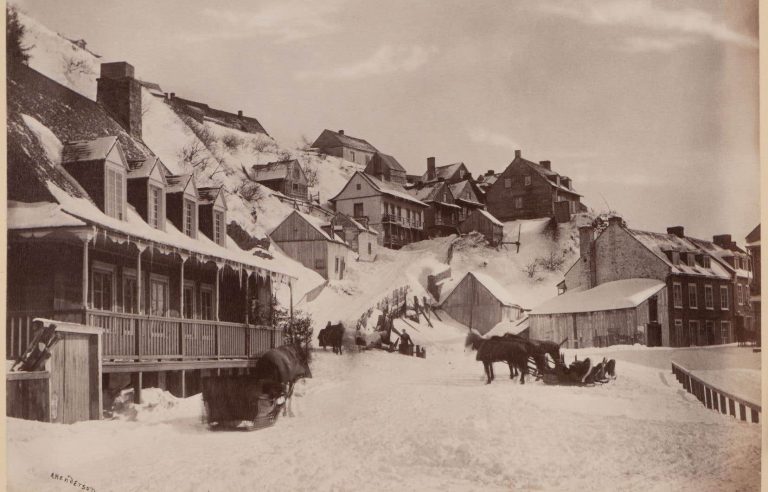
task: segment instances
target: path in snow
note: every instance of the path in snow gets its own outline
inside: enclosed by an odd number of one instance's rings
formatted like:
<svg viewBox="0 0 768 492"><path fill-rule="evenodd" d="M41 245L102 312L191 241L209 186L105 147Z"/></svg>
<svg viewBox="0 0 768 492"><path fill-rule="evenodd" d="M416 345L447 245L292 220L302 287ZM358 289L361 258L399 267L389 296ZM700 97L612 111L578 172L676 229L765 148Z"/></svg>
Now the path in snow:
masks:
<svg viewBox="0 0 768 492"><path fill-rule="evenodd" d="M747 490L759 488L760 427L726 418L708 410L678 386L660 384L658 370L624 362L618 365L620 377L609 385L587 388L547 386L535 381L522 386L502 376L507 371L498 364L498 379L491 385L483 384L482 366L471 355L452 346L424 360L376 351L342 356L318 352L312 367L315 378L297 386L296 419L281 418L275 427L251 433L209 432L199 421L199 396L185 400L183 405L142 423L119 421L88 422L67 426L9 419L8 458L11 490L65 490L62 484L49 478L50 472L65 473L99 490L396 490L615 490L618 486L626 490Z"/></svg>

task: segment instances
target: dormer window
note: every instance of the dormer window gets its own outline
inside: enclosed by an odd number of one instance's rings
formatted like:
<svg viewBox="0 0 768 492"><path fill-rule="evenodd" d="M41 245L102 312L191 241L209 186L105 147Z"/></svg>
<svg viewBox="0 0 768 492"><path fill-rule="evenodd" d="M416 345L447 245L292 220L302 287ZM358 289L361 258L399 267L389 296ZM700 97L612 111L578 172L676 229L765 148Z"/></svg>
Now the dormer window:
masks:
<svg viewBox="0 0 768 492"><path fill-rule="evenodd" d="M148 208L148 219L151 226L156 229L163 229L163 220L165 216L164 197L164 192L160 187L149 185L148 201L149 199Z"/></svg>
<svg viewBox="0 0 768 492"><path fill-rule="evenodd" d="M196 211L197 207L196 203L193 201L188 199L184 199L184 208L183 212L184 224L184 234L190 237L194 238L196 237L197 221L197 215Z"/></svg>
<svg viewBox="0 0 768 492"><path fill-rule="evenodd" d="M702 257L702 261L701 263L702 267L706 268L710 268L711 266L710 256L704 255Z"/></svg>
<svg viewBox="0 0 768 492"><path fill-rule="evenodd" d="M109 216L121 220L125 220L126 210L126 185L125 170L108 162L107 161L105 171L105 213Z"/></svg>
<svg viewBox="0 0 768 492"><path fill-rule="evenodd" d="M213 239L215 243L222 245L224 244L224 239L226 235L225 225L224 214L223 212L214 210L213 215Z"/></svg>
<svg viewBox="0 0 768 492"><path fill-rule="evenodd" d="M697 256L693 253L687 253L686 256L686 261L687 265L692 267L696 266L695 260L695 256Z"/></svg>

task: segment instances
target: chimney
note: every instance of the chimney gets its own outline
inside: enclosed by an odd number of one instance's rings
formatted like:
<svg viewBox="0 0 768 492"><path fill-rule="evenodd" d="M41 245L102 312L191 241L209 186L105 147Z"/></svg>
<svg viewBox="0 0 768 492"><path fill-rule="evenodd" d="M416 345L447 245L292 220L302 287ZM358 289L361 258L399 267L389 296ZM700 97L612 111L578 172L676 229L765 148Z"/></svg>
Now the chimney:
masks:
<svg viewBox="0 0 768 492"><path fill-rule="evenodd" d="M164 93L164 98L165 100L169 100L169 93L167 92Z"/></svg>
<svg viewBox="0 0 768 492"><path fill-rule="evenodd" d="M613 215L608 218L608 222L609 226L614 225L621 227L623 223L623 219L622 217L617 215Z"/></svg>
<svg viewBox="0 0 768 492"><path fill-rule="evenodd" d="M134 77L134 67L126 62L113 62L111 63L102 63L100 76L97 80L97 102L101 104L121 126L133 136L138 138L142 138L142 120L141 85Z"/></svg>
<svg viewBox="0 0 768 492"><path fill-rule="evenodd" d="M489 170L484 174L487 176L491 176L495 174L494 170Z"/></svg>
<svg viewBox="0 0 768 492"><path fill-rule="evenodd" d="M344 135L345 134L343 129L339 129L337 133L340 135Z"/></svg>
<svg viewBox="0 0 768 492"><path fill-rule="evenodd" d="M590 225L578 227L579 232L580 246L580 256L584 256L589 254L594 238L594 228Z"/></svg>
<svg viewBox="0 0 768 492"><path fill-rule="evenodd" d="M237 113L238 117L242 118L243 116L243 112L244 111L240 110L239 109Z"/></svg>
<svg viewBox="0 0 768 492"><path fill-rule="evenodd" d="M684 232L684 227L682 226L675 226L671 227L667 227L667 234L675 235L676 236L680 238L684 238L685 237Z"/></svg>
<svg viewBox="0 0 768 492"><path fill-rule="evenodd" d="M517 158L521 158L521 150L515 150L515 156L516 160Z"/></svg>
<svg viewBox="0 0 768 492"><path fill-rule="evenodd" d="M541 166L548 170L551 170L551 161L547 160L545 160L539 162L540 166Z"/></svg>
<svg viewBox="0 0 768 492"><path fill-rule="evenodd" d="M436 176L435 161L435 157L428 157L427 160L427 181L431 181L435 180Z"/></svg>
<svg viewBox="0 0 768 492"><path fill-rule="evenodd" d="M171 92L170 94L170 98L171 100L175 99L175 92Z"/></svg>
<svg viewBox="0 0 768 492"><path fill-rule="evenodd" d="M724 234L718 235L713 236L713 243L722 248L727 249L731 249L732 242L732 238L730 234Z"/></svg>

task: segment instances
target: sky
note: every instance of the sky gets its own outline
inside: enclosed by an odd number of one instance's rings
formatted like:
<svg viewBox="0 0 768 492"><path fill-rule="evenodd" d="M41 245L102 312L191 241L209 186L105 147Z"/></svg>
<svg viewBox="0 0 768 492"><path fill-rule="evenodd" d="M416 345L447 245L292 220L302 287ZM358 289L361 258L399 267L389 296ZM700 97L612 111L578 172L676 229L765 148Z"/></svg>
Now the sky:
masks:
<svg viewBox="0 0 768 492"><path fill-rule="evenodd" d="M438 166L462 160L475 176L491 169L501 173L519 148L526 159L552 161L552 169L570 178L586 204L598 212L612 210L623 215L630 227L663 232L667 226L685 225L686 234L702 238L729 232L738 242L759 222L758 92L757 1L678 0L674 2L639 0L510 1L502 0L391 0L387 2L341 0L187 1L19 0L13 3L52 29L70 38L82 38L106 61L127 61L135 66L137 77L158 83L168 92L257 118L284 147L298 145L304 137L312 142L325 127L366 139L383 152L394 155L411 173L424 173L428 156L436 157Z"/></svg>

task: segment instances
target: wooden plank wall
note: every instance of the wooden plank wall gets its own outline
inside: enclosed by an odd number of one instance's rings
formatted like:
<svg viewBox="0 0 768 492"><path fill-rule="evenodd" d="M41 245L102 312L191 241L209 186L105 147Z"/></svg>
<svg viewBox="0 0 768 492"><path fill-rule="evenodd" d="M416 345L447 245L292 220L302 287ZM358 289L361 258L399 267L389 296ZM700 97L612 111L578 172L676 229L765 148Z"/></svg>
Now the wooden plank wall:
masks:
<svg viewBox="0 0 768 492"><path fill-rule="evenodd" d="M306 267L316 271L325 278L328 279L328 270L329 266L327 260L328 257L327 248L328 241L286 241L277 243L282 250L290 257L298 261ZM319 269L315 268L315 263L317 259L326 259L324 268Z"/></svg>
<svg viewBox="0 0 768 492"><path fill-rule="evenodd" d="M50 373L45 372L25 373L23 379L18 379L8 373L6 377L6 416L11 417L46 422L50 422L50 407L49 403L50 387Z"/></svg>
<svg viewBox="0 0 768 492"><path fill-rule="evenodd" d="M530 315L530 337L534 338L559 342L568 336L568 346L572 348L579 347L588 347L606 345L610 343L618 343L628 337L637 337L638 318L637 313L638 308L613 310L582 313L572 313L537 315Z"/></svg>
<svg viewBox="0 0 768 492"><path fill-rule="evenodd" d="M468 327L474 329L483 334L496 325L502 318L502 303L497 299L471 275L466 275L444 301L441 307L453 318Z"/></svg>

